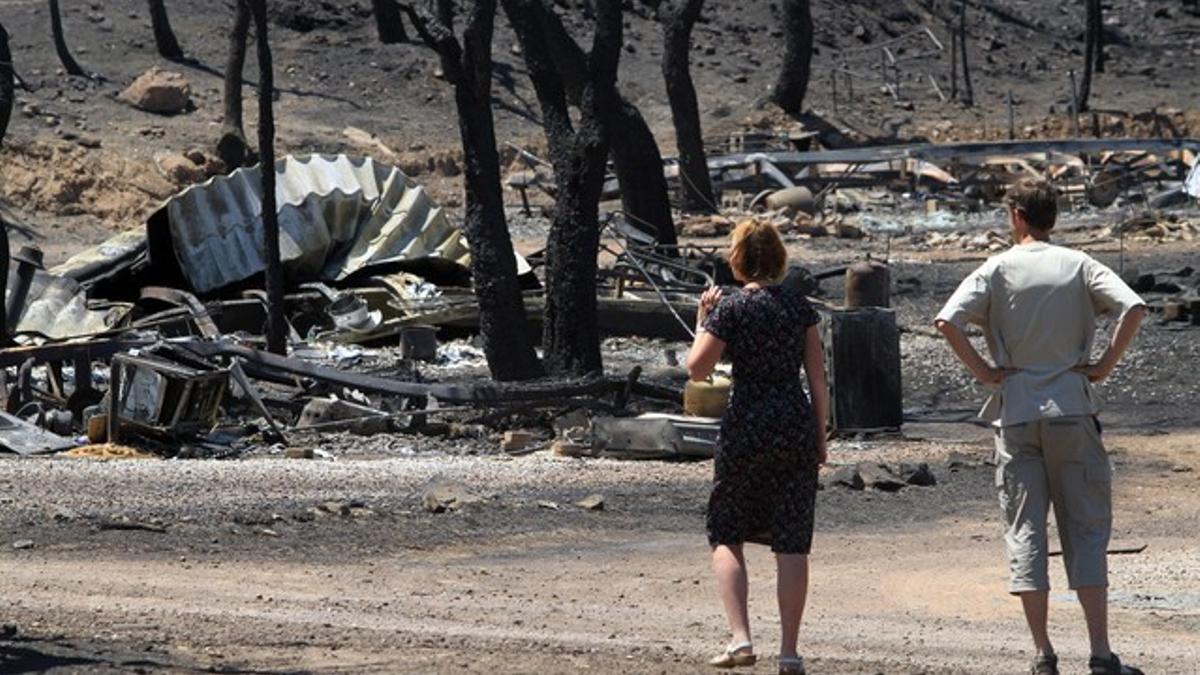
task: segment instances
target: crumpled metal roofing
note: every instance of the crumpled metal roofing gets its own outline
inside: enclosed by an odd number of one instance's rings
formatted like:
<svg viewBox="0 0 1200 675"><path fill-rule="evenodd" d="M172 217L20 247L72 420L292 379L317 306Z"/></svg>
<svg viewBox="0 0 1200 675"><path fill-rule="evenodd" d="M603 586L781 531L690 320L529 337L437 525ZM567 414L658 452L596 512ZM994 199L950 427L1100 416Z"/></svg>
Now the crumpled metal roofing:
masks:
<svg viewBox="0 0 1200 675"><path fill-rule="evenodd" d="M25 300L21 314L14 331L36 333L52 339L61 339L104 332L119 324L130 311L131 305L124 303L89 303L82 287L74 280L52 274L43 270L35 270ZM17 282L17 266L14 261L10 266L4 306L11 306Z"/></svg>
<svg viewBox="0 0 1200 675"><path fill-rule="evenodd" d="M1200 199L1200 160L1197 160L1193 165L1185 181L1184 186L1185 192L1195 198Z"/></svg>
<svg viewBox="0 0 1200 675"><path fill-rule="evenodd" d="M445 258L468 266L470 250L460 229L450 224L443 211L421 187L397 169L366 158L352 158L345 155L286 156L276 162L276 191L280 229L280 247L286 275L293 281L339 280L370 264L431 257ZM239 170L188 188L166 202L167 220L174 249L183 274L198 293L211 291L251 277L265 270L259 166ZM524 260L517 261L521 272L529 269Z"/></svg>

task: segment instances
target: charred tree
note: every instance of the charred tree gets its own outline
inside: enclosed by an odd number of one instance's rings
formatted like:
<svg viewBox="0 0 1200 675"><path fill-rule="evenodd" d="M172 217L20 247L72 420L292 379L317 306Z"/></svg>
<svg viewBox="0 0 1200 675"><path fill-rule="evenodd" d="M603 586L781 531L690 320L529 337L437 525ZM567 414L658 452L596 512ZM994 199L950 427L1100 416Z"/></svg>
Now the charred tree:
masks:
<svg viewBox="0 0 1200 675"><path fill-rule="evenodd" d="M59 59L65 71L70 75L88 77L89 75L72 56L69 50L64 36L58 0L49 0L49 8L53 41Z"/></svg>
<svg viewBox="0 0 1200 675"><path fill-rule="evenodd" d="M491 51L497 0L466 0L464 13L465 23L461 41L455 36L452 0L440 0L437 17L427 13L420 15L407 6L411 22L423 41L438 53L446 80L453 85L464 157L465 216L464 228L471 250L472 283L480 306L480 330L490 371L495 380L520 380L538 377L543 373L528 328L511 238L507 227L500 180L500 164L491 105L492 71Z"/></svg>
<svg viewBox="0 0 1200 675"><path fill-rule="evenodd" d="M716 208L714 194L703 145L701 123L696 93L690 72L689 56L692 30L701 13L703 0L668 0L659 6L659 18L663 25L664 45L662 69L675 130L677 151L679 155L684 211L714 212Z"/></svg>
<svg viewBox="0 0 1200 675"><path fill-rule="evenodd" d="M1085 0L1086 10L1085 27L1085 63L1075 104L1077 114L1088 110L1093 74L1093 70L1098 70L1097 65L1099 61L1100 43L1102 29L1101 0Z"/></svg>
<svg viewBox="0 0 1200 675"><path fill-rule="evenodd" d="M15 102L15 74L8 39L8 34L3 25L0 25L0 145L2 145L11 117L12 110ZM0 222L0 230L4 226ZM0 296L0 303L2 303L2 296Z"/></svg>
<svg viewBox="0 0 1200 675"><path fill-rule="evenodd" d="M267 334L267 349L275 354L286 354L286 324L284 314L284 289L279 240L279 226L275 193L274 129L273 102L274 89L272 59L269 42L266 0L239 0L248 4L255 28L259 79L258 96L259 110L258 135L262 196L262 214L266 263L266 289L268 301Z"/></svg>
<svg viewBox="0 0 1200 675"><path fill-rule="evenodd" d="M222 132L217 144L217 153L230 171L253 161L244 132L242 91L243 85L243 72L251 17L249 7L241 0L236 3L236 17L230 37L229 51L224 74L224 106Z"/></svg>
<svg viewBox="0 0 1200 675"><path fill-rule="evenodd" d="M618 91L614 116L611 121L610 150L614 168L620 187L623 210L631 224L655 236L659 243L669 247L677 243L666 180L662 171L662 157L652 132L637 107L625 100ZM580 108L589 76L588 56L568 32L556 13L547 9L542 12L546 40L551 58L564 87L568 102ZM674 249L666 248L668 252L674 253Z"/></svg>
<svg viewBox="0 0 1200 675"><path fill-rule="evenodd" d="M772 101L789 115L798 116L802 114L811 72L814 33L809 0L783 0L783 28L785 36L785 47L781 69L772 94Z"/></svg>
<svg viewBox="0 0 1200 675"><path fill-rule="evenodd" d="M177 40L170 23L164 0L149 0L149 9L157 50L163 58L176 62L182 62L186 60L183 52Z"/></svg>
<svg viewBox="0 0 1200 675"><path fill-rule="evenodd" d="M523 48L526 64L539 101L557 188L555 212L546 248L546 304L543 319L543 345L547 370L555 375L579 375L598 371L602 368L597 321L596 277L599 242L598 205L603 186L611 123L620 105L615 86L622 39L621 0L594 0L596 25L591 50L586 59L586 77L580 96L578 130L572 123L567 104L567 80L558 71L546 32L553 14L538 0L501 0L504 10Z"/></svg>
<svg viewBox="0 0 1200 675"><path fill-rule="evenodd" d="M399 6L395 0L372 0L372 7L379 39L382 44L397 44L407 42L408 36L405 30Z"/></svg>
<svg viewBox="0 0 1200 675"><path fill-rule="evenodd" d="M966 0L961 0L959 7L959 31L958 44L963 80L963 103L968 107L973 107L974 103L973 89L968 58L966 7Z"/></svg>

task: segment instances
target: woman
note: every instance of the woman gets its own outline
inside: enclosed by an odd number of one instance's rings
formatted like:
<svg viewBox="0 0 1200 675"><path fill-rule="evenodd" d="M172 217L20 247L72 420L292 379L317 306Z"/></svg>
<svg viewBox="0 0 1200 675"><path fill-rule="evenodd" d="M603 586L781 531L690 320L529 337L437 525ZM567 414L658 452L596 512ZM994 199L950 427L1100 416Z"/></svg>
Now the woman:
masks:
<svg viewBox="0 0 1200 675"><path fill-rule="evenodd" d="M768 223L745 221L732 232L728 261L742 288L724 298L718 288L710 288L701 297L695 341L688 358L689 377L694 381L705 380L727 349L733 365L733 386L728 409L723 418L715 452L714 480L706 518L715 575L732 634L731 644L709 664L722 668L755 664L747 607L748 579L742 544L748 541L768 543L776 554L778 594L782 634L779 673L805 673L795 646L806 598L818 468L827 459L824 426L828 404L817 313L801 292L777 284L786 270L786 251L774 227ZM811 405L800 380L801 368L807 374Z"/></svg>

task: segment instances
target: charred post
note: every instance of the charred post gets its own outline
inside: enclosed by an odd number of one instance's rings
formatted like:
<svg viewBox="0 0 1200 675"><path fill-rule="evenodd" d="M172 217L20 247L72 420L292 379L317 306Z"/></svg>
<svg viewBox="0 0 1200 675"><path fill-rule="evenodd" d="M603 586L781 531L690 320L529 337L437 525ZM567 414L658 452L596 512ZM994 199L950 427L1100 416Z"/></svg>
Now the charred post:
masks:
<svg viewBox="0 0 1200 675"><path fill-rule="evenodd" d="M595 5L596 24L591 51L587 58L587 78L580 96L579 129L574 128L568 111L566 86L556 67L546 29L551 16L540 0L502 0L503 8L522 45L529 74L537 94L558 190L554 219L547 242L546 255L547 298L543 319L543 342L546 370L555 375L582 375L602 369L597 320L596 276L599 241L598 205L603 185L611 122L619 105L615 84L622 40L622 14L620 0L596 0Z"/></svg>
<svg viewBox="0 0 1200 675"><path fill-rule="evenodd" d="M714 193L702 140L703 136L696 92L691 75L689 59L692 30L701 13L703 0L670 0L659 7L664 36L664 46L662 68L675 131L677 151L679 155L684 211L711 212L716 210Z"/></svg>
<svg viewBox="0 0 1200 675"><path fill-rule="evenodd" d="M3 25L0 25L0 144L2 144L7 131L15 101L15 74L8 39L8 34ZM2 302L2 295L0 295L0 302Z"/></svg>
<svg viewBox="0 0 1200 675"><path fill-rule="evenodd" d="M960 52L961 67L963 80L963 103L970 108L974 105L974 98L968 58L966 7L966 0L961 0L959 7L959 33L958 44Z"/></svg>
<svg viewBox="0 0 1200 675"><path fill-rule="evenodd" d="M400 9L395 0L372 0L372 8L380 43L385 44L397 44L407 42L409 38L405 30Z"/></svg>
<svg viewBox="0 0 1200 675"><path fill-rule="evenodd" d="M652 132L638 108L623 98L618 90L616 108L611 123L610 152L620 189L623 210L631 224L655 236L659 244L666 246L664 251L673 254L675 249L671 248L677 241L666 179L662 171L662 157ZM545 36L551 59L562 82L567 99L575 107L580 107L589 76L587 55L566 29L559 17L553 11L544 11L543 15Z"/></svg>
<svg viewBox="0 0 1200 675"><path fill-rule="evenodd" d="M73 57L68 47L64 36L58 0L49 0L49 8L53 41L58 58L65 71L70 75L87 77L89 76Z"/></svg>
<svg viewBox="0 0 1200 675"><path fill-rule="evenodd" d="M280 257L279 226L275 193L275 183L273 98L274 92L272 59L269 42L266 0L240 0L249 6L255 27L259 80L258 94L259 110L258 136L262 185L262 214L266 263L266 289L268 301L267 334L267 349L277 354L286 354L286 321L284 315L284 282Z"/></svg>
<svg viewBox="0 0 1200 675"><path fill-rule="evenodd" d="M802 114L811 72L811 63L813 48L813 27L809 0L783 0L783 26L785 37L785 47L781 69L772 94L772 101L789 115L797 116Z"/></svg>
<svg viewBox="0 0 1200 675"><path fill-rule="evenodd" d="M241 0L236 3L236 18L230 36L229 51L224 74L224 106L222 132L217 144L217 153L230 171L253 161L244 132L242 91L243 85L243 72L251 17L249 7Z"/></svg>
<svg viewBox="0 0 1200 675"><path fill-rule="evenodd" d="M495 380L518 380L534 378L542 374L527 323L511 238L507 226L500 180L500 169L491 104L492 46L497 0L468 0L464 9L465 25L461 41L454 35L452 11L447 0L442 0L438 17L418 14L409 7L405 8L416 31L424 42L438 53L446 79L454 86L460 133L464 156L465 215L463 227L471 249L472 282L480 306L480 331L490 372Z"/></svg>
<svg viewBox="0 0 1200 675"><path fill-rule="evenodd" d="M1101 5L1100 0L1086 0L1085 35L1085 62L1079 85L1078 93L1075 99L1075 114L1088 111L1093 74L1100 60L1100 34L1102 30Z"/></svg>
<svg viewBox="0 0 1200 675"><path fill-rule="evenodd" d="M149 9L157 51L163 58L176 62L186 61L185 56L177 40L170 23L164 0L149 0Z"/></svg>

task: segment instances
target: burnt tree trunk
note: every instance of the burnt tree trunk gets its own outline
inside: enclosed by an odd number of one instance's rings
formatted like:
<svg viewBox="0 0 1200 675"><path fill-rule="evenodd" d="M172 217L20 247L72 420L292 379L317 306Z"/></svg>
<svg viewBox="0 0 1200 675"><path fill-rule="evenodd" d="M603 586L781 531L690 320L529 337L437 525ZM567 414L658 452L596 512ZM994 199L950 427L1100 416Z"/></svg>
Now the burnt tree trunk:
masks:
<svg viewBox="0 0 1200 675"><path fill-rule="evenodd" d="M1101 5L1100 0L1085 0L1086 11L1085 24L1085 61L1076 102L1076 113L1081 113L1088 110L1093 74L1098 58L1101 26Z"/></svg>
<svg viewBox="0 0 1200 675"><path fill-rule="evenodd" d="M550 24L557 22L540 0L502 0L503 7L523 48L526 63L541 109L557 186L555 213L546 248L547 297L544 315L543 344L547 371L557 375L582 375L602 369L597 320L596 278L599 241L598 207L604 179L609 133L615 133L611 123L620 104L615 86L622 39L622 16L620 0L595 0L596 27L586 69L587 75L579 100L579 129L573 128L568 109L566 79L559 73L547 35Z"/></svg>
<svg viewBox="0 0 1200 675"><path fill-rule="evenodd" d="M49 0L49 8L53 41L57 55L65 71L70 75L88 77L88 73L81 67L71 54L66 43L63 30L58 0Z"/></svg>
<svg viewBox="0 0 1200 675"><path fill-rule="evenodd" d="M1095 0L1094 25L1094 29L1096 33L1095 66L1095 72L1100 73L1105 73L1106 58L1103 23L1103 6L1101 0Z"/></svg>
<svg viewBox="0 0 1200 675"><path fill-rule="evenodd" d="M959 34L958 43L963 79L963 103L970 108L974 106L973 89L968 58L966 7L966 0L961 0L959 7Z"/></svg>
<svg viewBox="0 0 1200 675"><path fill-rule="evenodd" d="M631 224L655 236L660 245L673 246L677 242L666 179L662 170L662 157L652 132L637 107L625 100L618 91L614 116L611 121L610 150L614 168L620 187L623 210ZM550 56L565 89L566 96L572 105L580 107L588 79L588 57L568 32L557 15L551 11L543 11L544 33ZM675 249L665 249L673 254Z"/></svg>
<svg viewBox="0 0 1200 675"><path fill-rule="evenodd" d="M379 39L382 44L397 44L407 42L408 38L401 15L400 9L395 0L372 0L372 7Z"/></svg>
<svg viewBox="0 0 1200 675"><path fill-rule="evenodd" d="M696 212L716 212L714 193L703 144L702 130L696 92L690 72L689 57L693 26L700 16L703 0L671 0L660 6L660 19L663 25L664 43L662 69L675 130L676 144L679 156L684 210Z"/></svg>
<svg viewBox="0 0 1200 675"><path fill-rule="evenodd" d="M162 57L175 62L185 61L185 56L178 42L170 24L164 0L149 0L149 9L157 50Z"/></svg>
<svg viewBox="0 0 1200 675"><path fill-rule="evenodd" d="M480 330L490 371L494 379L505 381L531 379L543 374L528 327L511 237L507 227L500 178L500 164L491 105L492 71L491 51L497 2L493 0L467 0L461 44L454 34L452 8L447 0L442 0L438 17L419 16L407 6L414 28L425 42L439 54L446 80L453 85L464 157L465 216L463 225L471 250L471 266L473 286L480 306Z"/></svg>
<svg viewBox="0 0 1200 675"><path fill-rule="evenodd" d="M259 79L258 95L259 109L258 136L262 194L262 213L266 267L266 289L268 301L267 334L267 349L277 354L286 354L286 324L284 314L284 283L280 256L279 227L275 191L273 96L274 92L272 59L269 42L266 0L239 0L249 5L255 28Z"/></svg>
<svg viewBox="0 0 1200 675"><path fill-rule="evenodd" d="M8 41L8 34L3 25L0 25L0 145L2 145L11 117L12 110L15 102L15 75L11 52Z"/></svg>
<svg viewBox="0 0 1200 675"><path fill-rule="evenodd" d="M813 27L809 0L783 0L783 28L785 36L785 47L781 69L772 93L772 101L789 115L797 116L803 113L803 107L810 78L813 47Z"/></svg>
<svg viewBox="0 0 1200 675"><path fill-rule="evenodd" d="M250 20L250 12L248 6L241 0L236 3L236 18L230 37L229 51L224 74L224 106L222 132L217 144L217 153L230 171L245 165L252 160L244 131L242 90L243 86L243 72L246 53Z"/></svg>

